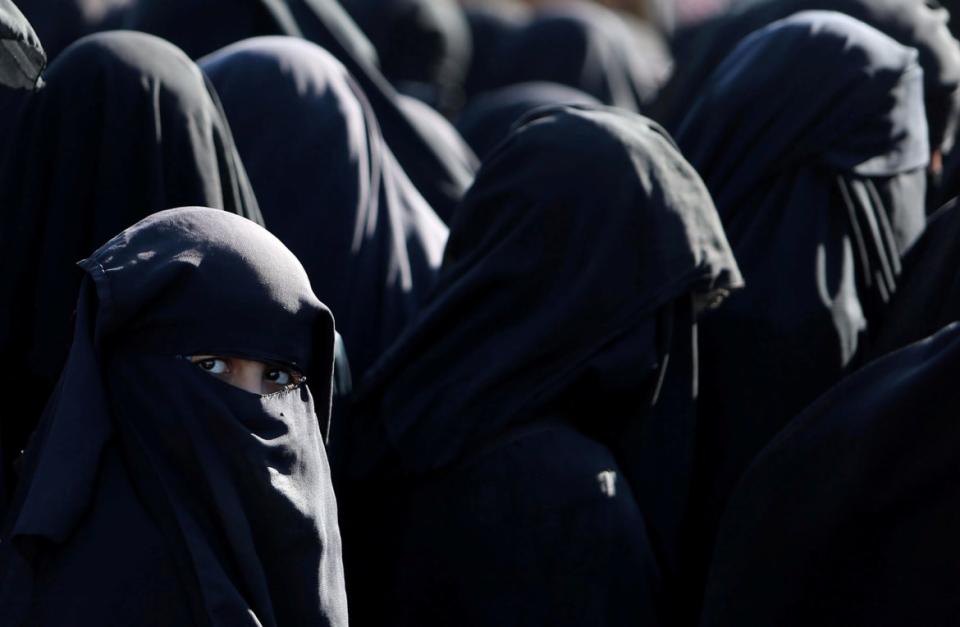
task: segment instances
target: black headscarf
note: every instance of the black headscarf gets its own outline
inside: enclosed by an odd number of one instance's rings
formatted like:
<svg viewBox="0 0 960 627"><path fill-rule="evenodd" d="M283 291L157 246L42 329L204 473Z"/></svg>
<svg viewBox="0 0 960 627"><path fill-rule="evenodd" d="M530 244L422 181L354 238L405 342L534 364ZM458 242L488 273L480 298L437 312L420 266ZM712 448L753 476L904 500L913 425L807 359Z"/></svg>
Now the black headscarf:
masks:
<svg viewBox="0 0 960 627"><path fill-rule="evenodd" d="M884 313L878 336L871 343L867 359L876 358L933 334L950 323L960 320L960 204L955 200L931 216L924 234L910 249L903 260L903 276L894 299Z"/></svg>
<svg viewBox="0 0 960 627"><path fill-rule="evenodd" d="M703 457L707 512L702 517L708 536L733 485L751 459L787 421L837 381L871 332L897 285L901 255L924 228L925 169L929 153L923 106L922 72L914 52L873 28L839 12L805 12L775 23L745 39L717 69L678 134L678 142L710 189L748 286L725 306L702 322L701 423L705 429Z"/></svg>
<svg viewBox="0 0 960 627"><path fill-rule="evenodd" d="M447 221L472 179L474 171L456 155L447 154L443 144L432 142L430 130L422 128L420 120L408 116L398 104L395 90L380 72L374 48L349 16L335 0L164 0L160 2L140 2L127 18L127 27L159 35L184 49L193 58L198 58L234 42L260 35L286 35L304 38L322 46L344 64L366 95L391 148L415 185L442 219Z"/></svg>
<svg viewBox="0 0 960 627"><path fill-rule="evenodd" d="M497 49L506 38L522 29L529 20L530 9L521 2L513 0L492 1L488 0L466 3L465 13L472 43L472 55L465 82L465 99L467 104L480 93L496 87L496 79L499 71Z"/></svg>
<svg viewBox="0 0 960 627"><path fill-rule="evenodd" d="M842 382L797 418L758 457L737 487L723 520L712 565L702 627L731 627L745 625L775 625L779 627L868 625L882 627L955 624L960 598L956 582L960 560L960 537L955 533L960 516L960 434L956 417L960 394L956 378L960 365L960 326L954 324L936 335L878 361Z"/></svg>
<svg viewBox="0 0 960 627"><path fill-rule="evenodd" d="M384 75L401 91L417 97L442 111L452 111L461 106L463 99L463 85L472 53L469 27L462 9L455 0L345 0L344 6L376 47Z"/></svg>
<svg viewBox="0 0 960 627"><path fill-rule="evenodd" d="M40 75L46 64L46 55L33 28L15 4L10 0L0 0L0 45L3 49L0 53L0 86L4 85L12 87L33 89L37 86Z"/></svg>
<svg viewBox="0 0 960 627"><path fill-rule="evenodd" d="M359 378L416 314L434 284L448 230L414 188L384 142L369 103L346 69L323 49L309 42L285 37L266 37L240 42L206 58L201 62L221 97L268 226L302 260L316 292L340 320L338 330L344 338L354 378Z"/></svg>
<svg viewBox="0 0 960 627"><path fill-rule="evenodd" d="M463 110L456 123L457 129L481 159L491 153L502 140L506 138L515 123L533 110L543 106L568 104L569 105L601 105L596 99L585 93L574 88L554 83L535 82L513 85L493 90L477 97Z"/></svg>
<svg viewBox="0 0 960 627"><path fill-rule="evenodd" d="M445 466L473 446L526 419L556 399L621 339L632 332L645 332L659 308L689 294L713 295L740 286L740 277L707 194L694 171L680 157L668 136L646 119L608 109L544 108L512 134L484 163L452 226L435 295L415 324L370 373L360 394L377 400L384 429L404 468L415 473ZM658 363L652 336L631 359L648 366Z"/></svg>
<svg viewBox="0 0 960 627"><path fill-rule="evenodd" d="M488 89L524 82L545 81L564 84L584 91L603 103L632 111L640 111L651 101L669 75L669 56L666 47L652 28L634 27L619 15L601 6L585 1L546 7L536 12L524 27L502 37L495 50L496 60L489 69Z"/></svg>
<svg viewBox="0 0 960 627"><path fill-rule="evenodd" d="M670 572L676 563L679 530L685 519L695 431L691 298L706 307L742 283L710 199L694 170L684 161L668 136L645 118L612 109L553 107L533 113L484 163L453 224L435 296L417 320L362 382L354 408L356 430L339 462L343 464L341 476L423 476L458 463L510 433L553 416L607 443L615 451L644 514L663 569ZM666 377L678 376L667 391L663 383L654 409L649 407L667 355L684 342L685 346L671 358ZM347 517L364 517L355 507Z"/></svg>
<svg viewBox="0 0 960 627"><path fill-rule="evenodd" d="M842 12L869 24L906 46L917 49L924 74L924 89L931 147L943 147L949 151L960 108L958 98L960 86L960 46L947 28L948 14L938 3L927 0L763 0L756 2L743 2L740 9L731 11L696 27L696 32L690 36L687 50L675 50L677 70L661 92L651 114L671 131L675 129L697 99L711 74L741 40L754 31L797 12L809 10L828 10Z"/></svg>
<svg viewBox="0 0 960 627"><path fill-rule="evenodd" d="M23 395L26 408L2 420L3 451L7 462L22 448L66 358L72 327L71 319L81 274L73 265L100 243L144 216L171 206L197 203L260 220L260 213L219 104L198 67L173 46L157 38L139 33L118 32L93 35L69 47L48 69L45 88L25 99L0 159L0 263L11 270L0 286L0 352L5 356L1 376L20 378L29 392Z"/></svg>
<svg viewBox="0 0 960 627"><path fill-rule="evenodd" d="M86 273L78 304L77 325L70 357L26 461L28 472L3 535L7 559L18 567L6 571L11 591L18 576L33 577L30 595L3 599L3 616L26 604L48 624L64 624L74 619L97 624L165 623L148 612L181 612L186 605L196 625L347 625L336 506L319 426L329 417L334 336L332 314L316 298L299 261L272 235L246 218L196 207L159 212L121 233L79 264ZM111 473L122 473L135 490L117 497L135 500L155 526L140 530L146 535L157 528L175 564L182 595L166 599L170 606L146 607L137 602L151 596L151 590L131 590L128 598L116 599L114 585L133 573L106 571L109 560L71 564L70 553L86 551L98 513L90 508L117 482ZM289 365L305 373L311 383L267 395L253 394L214 378L180 355L227 355ZM89 595L83 577L100 582L102 593ZM104 468L100 462L117 452L122 463Z"/></svg>
<svg viewBox="0 0 960 627"><path fill-rule="evenodd" d="M54 59L71 44L83 37L96 32L118 29L121 25L126 11L135 4L136 0L18 0L20 8L35 27L38 34L50 59Z"/></svg>

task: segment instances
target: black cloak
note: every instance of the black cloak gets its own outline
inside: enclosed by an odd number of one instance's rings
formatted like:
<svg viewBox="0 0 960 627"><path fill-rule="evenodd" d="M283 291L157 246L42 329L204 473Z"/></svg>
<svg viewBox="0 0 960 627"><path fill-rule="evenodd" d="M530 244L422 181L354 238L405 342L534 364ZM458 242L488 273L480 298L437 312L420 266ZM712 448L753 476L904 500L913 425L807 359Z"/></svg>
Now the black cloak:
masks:
<svg viewBox="0 0 960 627"><path fill-rule="evenodd" d="M461 113L456 123L456 128L481 159L490 154L502 140L506 138L516 122L535 109L543 106L556 105L601 105L595 98L577 89L556 83L534 82L512 85L487 92L474 99Z"/></svg>
<svg viewBox="0 0 960 627"><path fill-rule="evenodd" d="M740 7L695 27L696 32L688 37L688 48L674 51L677 70L660 93L657 103L651 108L651 115L673 132L695 102L715 69L747 35L775 21L805 10L828 10L842 12L869 24L906 46L917 49L924 76L925 100L931 148L943 146L949 152L960 111L960 45L952 36L947 26L949 15L938 3L927 0L762 0L742 3Z"/></svg>
<svg viewBox="0 0 960 627"><path fill-rule="evenodd" d="M524 82L543 81L564 84L587 93L604 103L631 111L641 111L651 101L668 78L670 69L669 54L659 35L652 28L635 25L613 11L589 2L571 2L542 8L533 14L523 28L505 32L494 49L495 61L489 64L485 90Z"/></svg>
<svg viewBox="0 0 960 627"><path fill-rule="evenodd" d="M949 324L960 320L960 204L955 200L931 216L924 234L909 250L903 260L903 275L897 292L890 305L884 313L878 335L871 343L867 360L879 357L933 334Z"/></svg>
<svg viewBox="0 0 960 627"><path fill-rule="evenodd" d="M325 50L306 41L285 37L262 37L235 44L200 61L218 91L269 228L294 252L304 265L315 291L337 316L354 378L359 378L416 314L435 282L448 230L412 185L384 141L368 101L344 67Z"/></svg>
<svg viewBox="0 0 960 627"><path fill-rule="evenodd" d="M260 220L260 213L218 101L198 67L172 45L152 36L127 32L95 34L73 45L52 63L46 75L46 87L25 99L0 157L0 264L9 270L0 287L0 354L5 355L0 375L24 381L23 410L0 421L2 451L6 465L21 450L60 372L70 344L74 304L82 276L74 264L106 239L149 214L175 205L201 204Z"/></svg>
<svg viewBox="0 0 960 627"><path fill-rule="evenodd" d="M943 627L957 624L960 590L956 585L960 569L960 430L956 412L960 399L957 373L960 369L960 325L954 324L936 335L884 358L843 381L796 419L756 459L734 492L719 532L708 584L701 627L739 627L744 625L901 627L907 625Z"/></svg>
<svg viewBox="0 0 960 627"><path fill-rule="evenodd" d="M199 207L162 211L125 230L79 264L86 274L79 296L76 330L68 361L26 459L27 472L4 528L0 623L42 625L88 624L105 625L347 625L337 514L320 426L329 417L334 338L333 315L314 295L302 266L280 241L248 219ZM236 388L200 370L186 356L205 354L235 356L291 366L306 374L310 383L262 396Z"/></svg>
<svg viewBox="0 0 960 627"><path fill-rule="evenodd" d="M46 55L33 28L15 4L10 0L0 0L0 86L32 89L37 87L40 75L46 64Z"/></svg>
<svg viewBox="0 0 960 627"><path fill-rule="evenodd" d="M922 73L915 52L856 19L835 12L804 12L773 24L745 39L717 69L678 134L678 142L710 189L748 287L702 323L700 409L704 434L702 456L704 543L708 543L726 498L751 459L792 417L839 380L868 337L897 286L902 252L918 237L924 226L925 168L929 159L928 137L924 114Z"/></svg>
<svg viewBox="0 0 960 627"><path fill-rule="evenodd" d="M380 72L375 49L348 15L335 0L164 0L139 3L128 15L126 26L158 35L179 46L195 59L235 42L259 35L286 35L304 38L322 46L344 64L366 95L391 148L415 185L442 219L448 222L452 211L474 176L473 162L465 163L458 154L448 154L443 144L432 141L431 131L421 127L420 119L409 117L397 103L397 93Z"/></svg>
<svg viewBox="0 0 960 627"><path fill-rule="evenodd" d="M694 436L693 299L699 308L713 304L742 282L705 187L663 131L644 118L616 110L556 107L537 111L489 156L455 216L435 296L414 324L373 369L356 394L354 431L337 476L368 479L343 489L346 545L353 611L384 610L373 599L397 599L385 616L365 617L363 624L568 625L656 624L661 586L657 572L673 568L685 511Z"/></svg>
<svg viewBox="0 0 960 627"><path fill-rule="evenodd" d="M416 97L442 111L450 113L462 106L465 77L470 64L472 51L469 27L463 10L456 0L344 0L343 5L375 46L384 75L402 92Z"/></svg>

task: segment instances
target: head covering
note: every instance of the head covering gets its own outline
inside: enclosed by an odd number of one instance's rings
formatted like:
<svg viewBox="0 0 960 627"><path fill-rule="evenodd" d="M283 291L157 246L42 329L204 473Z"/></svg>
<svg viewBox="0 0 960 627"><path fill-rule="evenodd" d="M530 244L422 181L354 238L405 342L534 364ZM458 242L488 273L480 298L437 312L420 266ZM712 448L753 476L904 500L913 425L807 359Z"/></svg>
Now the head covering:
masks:
<svg viewBox="0 0 960 627"><path fill-rule="evenodd" d="M877 337L871 342L866 360L877 358L935 333L952 322L960 320L960 223L960 204L955 200L932 215L923 236L909 249L903 261L903 275L897 292L888 309L884 312Z"/></svg>
<svg viewBox="0 0 960 627"><path fill-rule="evenodd" d="M262 37L235 44L201 61L221 97L270 230L282 240L304 264L316 293L336 313L354 377L358 379L415 315L434 284L448 231L410 182L385 143L367 99L344 67L322 48L308 42L284 37Z"/></svg>
<svg viewBox="0 0 960 627"><path fill-rule="evenodd" d="M690 294L716 294L740 285L739 274L705 190L664 133L649 121L610 110L559 107L540 111L491 155L458 211L447 246L435 297L410 329L369 375L360 394L377 400L387 438L408 470L419 472L443 466L468 449L513 425L524 422L555 400L625 335L649 332L648 322L661 307ZM644 367L657 363L652 336L633 357Z"/></svg>
<svg viewBox="0 0 960 627"><path fill-rule="evenodd" d="M72 43L87 35L97 32L116 29L120 27L126 11L134 5L135 0L18 0L19 7L35 27L38 34L50 59L54 59Z"/></svg>
<svg viewBox="0 0 960 627"><path fill-rule="evenodd" d="M671 131L675 129L694 103L714 70L738 43L752 32L775 21L805 10L827 10L841 12L863 21L883 32L905 46L917 49L924 77L925 104L928 119L930 146L950 149L960 110L960 46L947 28L948 14L938 3L927 0L763 0L741 3L739 7L697 27L689 37L687 50L675 50L677 70L661 93L650 113Z"/></svg>
<svg viewBox="0 0 960 627"><path fill-rule="evenodd" d="M478 156L482 158L491 153L502 140L506 138L515 123L533 110L543 106L567 104L574 105L601 105L596 99L574 88L555 83L541 82L532 82L512 85L487 92L474 99L461 113L456 124L458 130Z"/></svg>
<svg viewBox="0 0 960 627"><path fill-rule="evenodd" d="M688 499L696 427L694 405L696 368L692 335L692 302L714 305L742 282L706 188L664 132L646 118L609 108L547 107L532 114L485 160L477 179L455 216L435 295L420 316L361 383L353 410L355 431L334 462L339 477L409 477L413 482L469 460L524 429L555 421L581 430L612 448L644 516L661 568L673 576ZM366 506L363 502L346 514L354 521Z"/></svg>
<svg viewBox="0 0 960 627"><path fill-rule="evenodd" d="M498 72L499 58L496 51L505 39L523 28L529 20L530 10L525 4L516 0L480 0L466 3L465 14L469 28L472 45L472 55L465 82L465 99L467 104L480 93L496 87L494 82Z"/></svg>
<svg viewBox="0 0 960 627"><path fill-rule="evenodd" d="M834 12L804 12L775 23L745 39L717 69L679 131L678 142L711 191L748 286L702 324L700 399L701 423L706 431L702 458L708 512L701 516L709 536L726 496L750 460L788 420L839 379L897 287L901 255L924 227L925 168L929 153L923 106L923 83L917 53L856 19Z"/></svg>
<svg viewBox="0 0 960 627"><path fill-rule="evenodd" d="M419 120L408 117L398 104L396 92L378 69L376 51L353 21L335 0L165 0L161 2L140 2L128 15L126 27L157 34L181 47L194 59L232 43L258 35L285 35L304 38L322 46L344 64L366 95L377 117L387 141L415 185L442 219L447 220L475 173L455 155L448 155L443 144L433 143L429 130L422 128Z"/></svg>
<svg viewBox="0 0 960 627"><path fill-rule="evenodd" d="M0 84L12 87L32 89L38 85L39 77L46 64L46 55L33 28L15 4L10 0L0 0L0 73Z"/></svg>
<svg viewBox="0 0 960 627"><path fill-rule="evenodd" d="M931 338L883 358L842 382L792 422L755 461L733 494L718 536L701 625L711 627L742 625L775 625L779 627L861 625L888 627L904 625L948 625L954 623L960 596L954 582L960 561L960 541L955 530L960 514L960 441L957 431L956 408L960 402L956 374L960 368L960 325L954 324Z"/></svg>
<svg viewBox="0 0 960 627"><path fill-rule="evenodd" d="M191 601L196 625L347 625L336 508L320 428L329 415L334 344L333 317L311 291L309 281L298 261L275 237L250 221L230 214L197 207L162 211L125 230L79 264L86 274L79 301L76 333L67 364L27 461L28 473L4 535L36 574L35 595L62 576L57 558L84 543L85 515L94 497L109 484L98 463L108 450L119 449L144 508L166 539L177 560L181 584L190 591L177 605ZM289 365L307 374L310 383L267 395L252 394L212 377L180 355L227 355ZM104 614L83 619L103 623L113 606L125 606L106 592L92 603ZM74 603L87 607L91 599L57 598L65 617ZM114 578L123 573L97 574L98 564L88 563L88 576Z"/></svg>
<svg viewBox="0 0 960 627"><path fill-rule="evenodd" d="M343 4L376 48L384 75L403 92L413 95L443 111L450 111L460 107L463 99L463 84L472 53L469 28L461 6L454 0L346 0Z"/></svg>
<svg viewBox="0 0 960 627"><path fill-rule="evenodd" d="M0 286L0 351L5 357L1 375L24 381L26 408L2 421L4 454L11 455L20 450L56 379L70 344L71 319L81 274L73 265L101 242L145 216L173 205L199 203L260 221L260 213L219 104L198 67L173 46L154 37L138 33L118 32L93 35L73 45L52 64L46 75L47 86L26 100L6 142L0 165L0 203L3 227L0 231L0 263L14 271Z"/></svg>
<svg viewBox="0 0 960 627"><path fill-rule="evenodd" d="M652 28L633 27L621 16L601 6L584 1L542 8L536 12L525 26L501 40L488 88L533 81L548 81L567 85L584 91L603 103L632 111L640 111L651 101L668 77L670 65L666 46Z"/></svg>

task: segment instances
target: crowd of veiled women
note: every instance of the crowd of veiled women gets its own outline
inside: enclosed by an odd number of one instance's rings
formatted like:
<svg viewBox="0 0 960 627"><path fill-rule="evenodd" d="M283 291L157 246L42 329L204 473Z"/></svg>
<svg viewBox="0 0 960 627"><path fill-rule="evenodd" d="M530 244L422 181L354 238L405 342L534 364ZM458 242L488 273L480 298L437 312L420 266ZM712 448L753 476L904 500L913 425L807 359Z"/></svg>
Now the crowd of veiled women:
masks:
<svg viewBox="0 0 960 627"><path fill-rule="evenodd" d="M793 627L960 625L960 248L960 51L945 8L933 0L752 0L622 3L408 0L18 0L0 0L0 366L8 397L0 422L0 625L250 625L497 626Z"/></svg>

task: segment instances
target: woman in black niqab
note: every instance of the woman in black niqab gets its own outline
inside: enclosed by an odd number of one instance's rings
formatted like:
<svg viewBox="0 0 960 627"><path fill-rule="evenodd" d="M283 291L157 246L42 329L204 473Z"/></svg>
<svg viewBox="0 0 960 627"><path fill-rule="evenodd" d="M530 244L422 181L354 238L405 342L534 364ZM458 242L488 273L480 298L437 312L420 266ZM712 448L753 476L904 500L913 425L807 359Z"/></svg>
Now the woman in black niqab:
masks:
<svg viewBox="0 0 960 627"><path fill-rule="evenodd" d="M220 95L269 229L285 243L304 264L316 292L341 320L338 330L345 340L353 377L358 380L416 314L434 285L448 230L413 186L387 146L366 97L341 63L320 47L308 42L288 37L262 37L235 44L200 61Z"/></svg>
<svg viewBox="0 0 960 627"><path fill-rule="evenodd" d="M329 417L334 334L332 314L314 295L302 266L276 238L245 218L201 207L162 211L125 230L79 264L85 273L78 303L76 330L68 361L25 462L27 473L5 524L0 553L0 624L85 625L347 625L336 506L319 426ZM308 381L266 395L249 392L212 377L186 356L221 355L260 361L305 374Z"/></svg>
<svg viewBox="0 0 960 627"><path fill-rule="evenodd" d="M442 219L448 221L455 206L472 180L476 164L472 154L466 162L458 152L451 153L443 142L434 141L431 129L422 127L421 119L407 115L397 101L397 93L381 73L375 49L349 16L335 0L164 0L160 2L140 2L127 16L126 27L158 35L183 48L194 60L235 42L260 35L284 35L303 38L322 46L344 64L366 95L390 146L415 185Z"/></svg>
<svg viewBox="0 0 960 627"><path fill-rule="evenodd" d="M63 364L70 342L73 309L82 274L73 265L103 241L148 214L176 205L200 204L260 220L259 210L217 99L198 67L172 45L149 35L126 32L95 34L76 43L56 60L45 75L46 87L23 100L0 157L0 265L11 270L0 286L0 353L4 354L2 376L21 379L25 388L23 409L0 422L4 461L8 464L24 445Z"/></svg>
<svg viewBox="0 0 960 627"><path fill-rule="evenodd" d="M453 223L435 296L418 319L370 373L357 394L352 437L337 476L343 481L346 563L355 613L387 609L384 615L362 615L364 624L473 625L657 625L661 602L660 572L672 569L684 520L693 438L695 359L692 343L694 307L714 303L741 281L706 189L666 135L647 119L613 110L556 107L537 112L486 160Z"/></svg>
<svg viewBox="0 0 960 627"><path fill-rule="evenodd" d="M757 457L732 496L719 532L708 584L701 627L738 627L744 625L774 625L786 627L869 625L879 627L911 625L947 626L956 624L960 593L955 583L960 571L960 441L956 412L960 399L957 374L960 369L960 325L954 324L935 335L877 361L841 382L796 419Z"/></svg>
<svg viewBox="0 0 960 627"><path fill-rule="evenodd" d="M488 64L488 73L484 86L486 90L524 82L541 81L560 83L583 91L605 104L636 112L641 111L650 103L669 76L670 68L669 54L664 43L653 29L640 25L634 26L624 17L601 6L588 2L569 2L536 10L522 28L504 32L494 49L495 60Z"/></svg>
<svg viewBox="0 0 960 627"><path fill-rule="evenodd" d="M797 413L839 380L872 333L897 286L901 255L924 229L925 170L930 154L923 102L923 76L914 51L850 16L829 12L805 12L773 24L743 41L715 72L678 134L678 142L710 189L748 287L703 321L700 418L705 430L701 455L704 559L725 499L754 455Z"/></svg>

